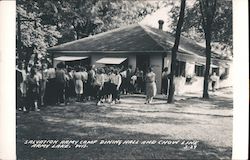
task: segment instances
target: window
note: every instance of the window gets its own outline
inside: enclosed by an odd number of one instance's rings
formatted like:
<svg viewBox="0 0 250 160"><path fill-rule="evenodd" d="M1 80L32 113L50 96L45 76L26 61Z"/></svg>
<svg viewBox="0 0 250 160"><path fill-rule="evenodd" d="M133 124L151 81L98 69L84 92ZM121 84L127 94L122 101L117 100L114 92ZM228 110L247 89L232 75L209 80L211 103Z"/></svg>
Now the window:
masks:
<svg viewBox="0 0 250 160"><path fill-rule="evenodd" d="M212 74L215 72L218 77L219 75L219 68L217 67L213 67L212 70Z"/></svg>
<svg viewBox="0 0 250 160"><path fill-rule="evenodd" d="M201 77L205 76L204 75L205 66L203 65L195 65L195 72L196 76Z"/></svg>
<svg viewBox="0 0 250 160"><path fill-rule="evenodd" d="M229 68L224 68L224 72L220 75L220 80L224 80L228 78L229 72Z"/></svg>
<svg viewBox="0 0 250 160"><path fill-rule="evenodd" d="M176 69L175 76L177 77L181 76L185 76L185 74L186 62L178 61L176 61Z"/></svg>

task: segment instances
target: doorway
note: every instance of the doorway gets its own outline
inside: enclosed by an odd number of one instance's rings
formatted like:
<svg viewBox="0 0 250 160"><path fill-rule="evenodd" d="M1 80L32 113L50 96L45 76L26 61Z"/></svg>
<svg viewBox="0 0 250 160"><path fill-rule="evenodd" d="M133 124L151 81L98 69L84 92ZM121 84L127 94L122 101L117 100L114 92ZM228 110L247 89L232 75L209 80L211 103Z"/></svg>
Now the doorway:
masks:
<svg viewBox="0 0 250 160"><path fill-rule="evenodd" d="M146 73L150 63L149 56L147 55L137 55L136 58L136 67L140 70L142 70L144 74Z"/></svg>

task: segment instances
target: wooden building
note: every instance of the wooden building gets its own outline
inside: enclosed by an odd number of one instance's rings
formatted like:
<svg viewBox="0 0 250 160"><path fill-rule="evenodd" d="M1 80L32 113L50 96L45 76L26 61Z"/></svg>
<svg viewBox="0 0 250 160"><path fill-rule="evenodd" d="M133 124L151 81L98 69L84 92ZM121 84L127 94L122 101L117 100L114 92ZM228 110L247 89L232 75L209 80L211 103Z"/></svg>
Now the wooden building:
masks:
<svg viewBox="0 0 250 160"><path fill-rule="evenodd" d="M173 34L161 30L162 26L158 29L139 24L132 25L116 29L109 31L85 38L77 40L49 48L48 53L52 54L54 66L61 61L67 61L71 63L70 61L78 60L83 65L94 65L97 67L110 64L123 65L131 65L134 69L137 67L144 70L148 67L152 66L156 75L158 93L161 93L161 77L163 68L168 67L170 72L171 60L171 50L175 39ZM202 90L203 86L203 78L205 66L205 48L197 44L193 41L184 37L181 37L179 48L177 55L178 62L176 67L176 93L180 94L184 92L193 92ZM227 59L222 59L217 53L212 53L211 68L211 72L214 71L220 76L224 76L220 81L218 88L221 87L232 86L230 77L231 69L231 61Z"/></svg>

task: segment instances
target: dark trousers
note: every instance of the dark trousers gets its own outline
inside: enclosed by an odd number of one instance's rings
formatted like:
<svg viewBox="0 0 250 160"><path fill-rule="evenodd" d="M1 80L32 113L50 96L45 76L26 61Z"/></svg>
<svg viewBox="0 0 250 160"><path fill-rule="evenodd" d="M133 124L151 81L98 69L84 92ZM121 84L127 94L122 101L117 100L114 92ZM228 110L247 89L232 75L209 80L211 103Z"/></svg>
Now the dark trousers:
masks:
<svg viewBox="0 0 250 160"><path fill-rule="evenodd" d="M168 95L169 86L168 81L169 80L164 80L162 84L162 93L166 95Z"/></svg>
<svg viewBox="0 0 250 160"><path fill-rule="evenodd" d="M121 91L117 90L117 85L111 83L111 87L110 85L111 89L112 99L112 101L116 100L120 100L120 92Z"/></svg>
<svg viewBox="0 0 250 160"><path fill-rule="evenodd" d="M65 87L65 83L63 82L57 82L57 88L56 86L57 90L56 97L57 103L64 103L65 96L64 91Z"/></svg>
<svg viewBox="0 0 250 160"><path fill-rule="evenodd" d="M216 81L212 81L212 90L215 91L215 87Z"/></svg>
<svg viewBox="0 0 250 160"><path fill-rule="evenodd" d="M45 104L55 104L57 101L56 97L57 99L56 93L57 95L57 87L56 89L57 85L56 81L53 77L53 79L48 79L48 81L46 85L45 95L44 98Z"/></svg>
<svg viewBox="0 0 250 160"><path fill-rule="evenodd" d="M103 88L102 90L101 86L96 85L95 84L94 89L96 96L96 98L99 102L103 96Z"/></svg>

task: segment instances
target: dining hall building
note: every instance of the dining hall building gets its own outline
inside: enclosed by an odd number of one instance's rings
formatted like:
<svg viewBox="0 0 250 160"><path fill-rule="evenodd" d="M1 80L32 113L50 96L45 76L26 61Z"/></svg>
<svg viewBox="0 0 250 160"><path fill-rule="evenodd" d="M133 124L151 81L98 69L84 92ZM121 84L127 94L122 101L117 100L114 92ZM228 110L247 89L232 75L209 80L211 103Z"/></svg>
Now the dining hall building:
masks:
<svg viewBox="0 0 250 160"><path fill-rule="evenodd" d="M97 67L108 65L120 65L127 66L131 65L133 70L136 68L146 71L149 66L153 67L153 70L156 75L157 92L161 93L162 77L162 71L167 66L170 73L171 61L171 51L174 44L175 38L173 34L163 31L160 22L159 29L140 24L135 24L123 27L98 34L56 46L47 49L48 53L52 55L54 68L59 62L64 61L68 64L74 63L75 61L80 62L81 65L94 65ZM176 76L175 81L176 94L181 94L187 92L195 92L203 90L203 85L205 66L205 48L191 40L182 36L180 40L179 48L177 54ZM216 53L212 52L211 61L211 73L215 71L220 78L217 88L227 87L232 86L232 61L228 59L222 58Z"/></svg>

